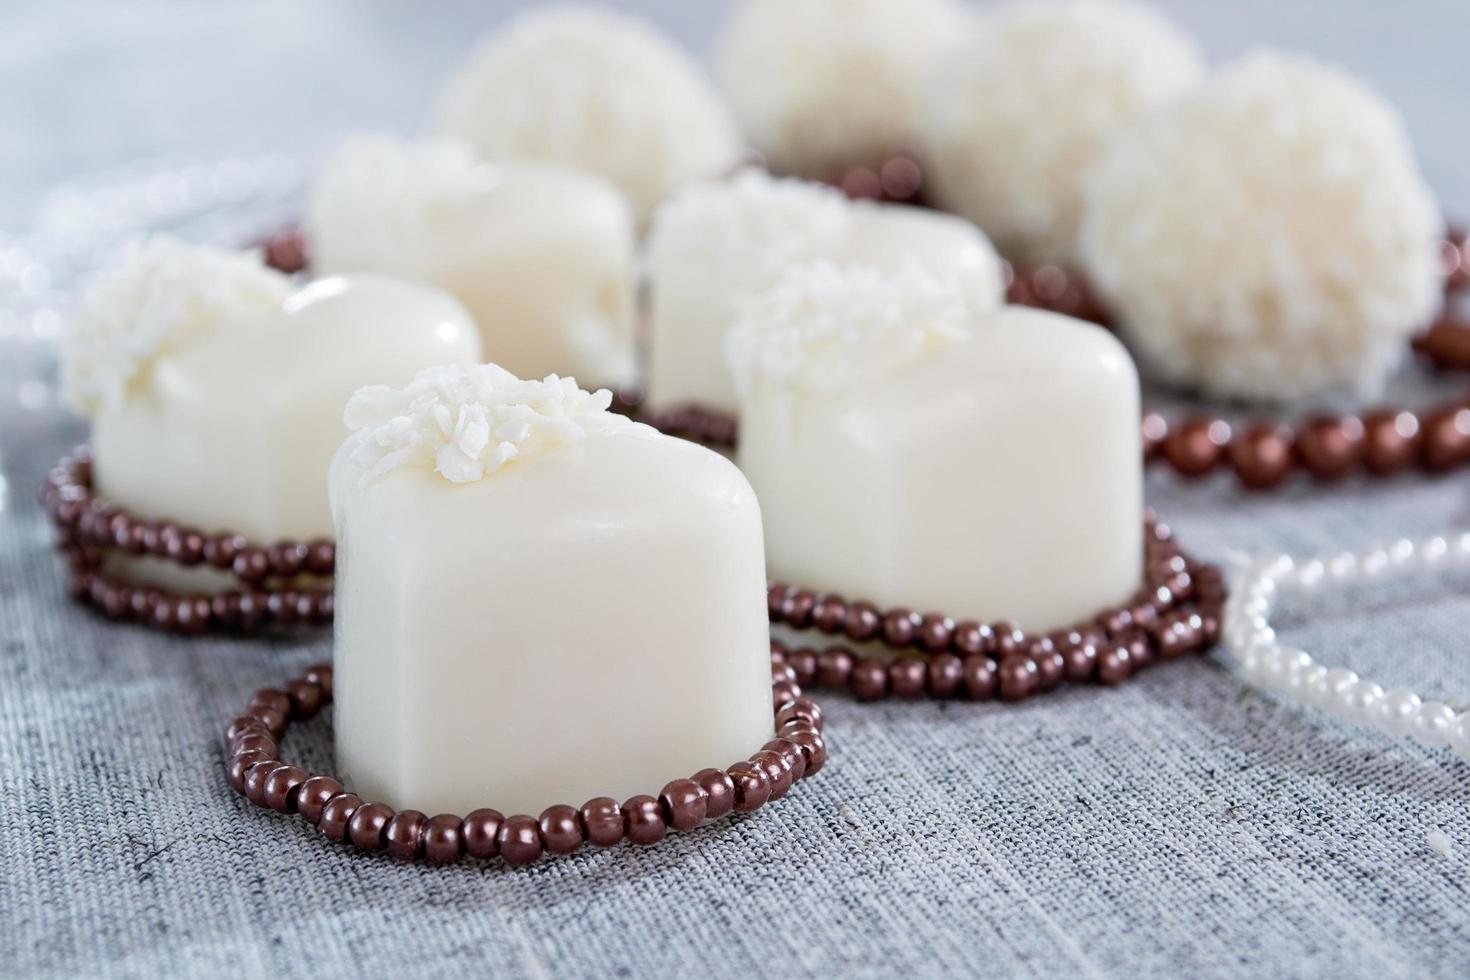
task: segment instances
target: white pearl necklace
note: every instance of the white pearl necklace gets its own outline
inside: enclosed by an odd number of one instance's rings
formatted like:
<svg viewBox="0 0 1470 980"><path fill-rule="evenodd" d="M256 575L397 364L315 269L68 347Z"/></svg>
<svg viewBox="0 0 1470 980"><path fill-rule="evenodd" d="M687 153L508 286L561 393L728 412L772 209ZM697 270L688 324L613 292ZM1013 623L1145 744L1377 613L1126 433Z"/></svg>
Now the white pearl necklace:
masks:
<svg viewBox="0 0 1470 980"><path fill-rule="evenodd" d="M1252 562L1235 574L1221 625L1225 647L1249 682L1292 700L1393 737L1409 736L1429 748L1448 747L1470 760L1470 711L1459 712L1440 701L1426 701L1405 688L1389 689L1346 668L1328 668L1305 651L1280 644L1270 623L1270 613L1281 594L1306 593L1330 585L1395 578L1454 565L1470 568L1470 533L1412 541L1404 538L1389 546L1360 554L1346 553L1299 562L1285 555Z"/></svg>

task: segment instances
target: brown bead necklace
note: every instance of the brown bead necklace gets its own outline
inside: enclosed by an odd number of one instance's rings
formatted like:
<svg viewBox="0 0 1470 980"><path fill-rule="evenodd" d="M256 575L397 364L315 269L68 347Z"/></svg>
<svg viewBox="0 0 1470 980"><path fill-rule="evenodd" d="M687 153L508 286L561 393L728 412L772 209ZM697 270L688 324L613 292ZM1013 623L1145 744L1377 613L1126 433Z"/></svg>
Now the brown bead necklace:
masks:
<svg viewBox="0 0 1470 980"><path fill-rule="evenodd" d="M40 491L39 499L56 531L57 548L67 557L70 570L69 588L73 597L96 608L110 619L131 620L167 630L195 633L211 629L250 630L284 625L329 623L334 607L332 589L320 586L298 587L289 584L304 574L320 580L333 575L336 548L331 540L283 541L267 546L255 544L232 532L208 533L167 521L153 521L133 515L93 491L90 454L83 446L52 468ZM106 552L159 559L187 568L208 567L232 574L243 586L214 595L176 593L165 589L133 585L105 574L101 565Z"/></svg>
<svg viewBox="0 0 1470 980"><path fill-rule="evenodd" d="M1144 584L1129 601L1068 629L1030 636L1008 622L957 621L940 613L919 614L903 607L884 611L867 602L850 602L831 594L773 584L767 593L771 621L798 629L813 629L854 642L876 642L900 653L900 657L859 656L846 646L792 649L777 640L772 645L773 665L796 685L845 690L861 701L918 697L1019 700L1057 688L1064 681L1116 684L1153 664L1207 649L1217 643L1227 586L1218 566L1197 563L1178 547L1169 528L1148 515L1145 529L1146 567Z"/></svg>
<svg viewBox="0 0 1470 980"><path fill-rule="evenodd" d="M334 842L349 842L362 851L386 851L396 858L446 864L466 856L484 861L498 857L509 865L527 865L545 854L569 854L583 846L610 847L623 840L644 845L662 840L669 830L686 831L732 812L750 812L786 794L795 782L815 775L826 762L822 711L783 670L773 669L774 738L751 756L724 769L709 768L667 783L657 796L640 794L620 803L610 797L596 797L580 806L551 805L538 816L504 814L485 807L463 817L447 814L431 816L411 808L396 812L384 803L364 801L332 776L312 775L279 759L278 744L291 722L308 720L333 701L333 669L324 664L314 666L281 689L260 689L225 731L225 766L230 785L257 806L302 817Z"/></svg>

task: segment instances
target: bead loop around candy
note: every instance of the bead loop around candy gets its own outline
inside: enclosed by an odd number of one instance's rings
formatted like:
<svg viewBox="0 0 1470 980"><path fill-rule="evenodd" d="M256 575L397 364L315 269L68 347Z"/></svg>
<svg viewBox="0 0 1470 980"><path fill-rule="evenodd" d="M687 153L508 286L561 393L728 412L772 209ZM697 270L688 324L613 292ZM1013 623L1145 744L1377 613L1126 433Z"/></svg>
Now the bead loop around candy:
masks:
<svg viewBox="0 0 1470 980"><path fill-rule="evenodd" d="M282 813L297 813L334 842L349 842L363 851L386 851L397 859L452 863L466 856L486 861L498 857L510 866L531 864L545 853L570 854L583 846L610 847L625 839L635 844L655 844L671 830L685 831L734 811L747 813L786 794L796 781L811 777L824 766L827 756L821 711L784 672L773 668L774 736L748 758L723 769L709 768L667 783L657 796L640 794L620 803L608 797L593 798L579 808L564 804L549 806L537 817L505 814L485 807L463 816L444 814L431 817L412 808L396 812L384 803L364 801L331 776L313 775L280 759L277 745L292 722L311 718L333 701L333 667L319 663L280 689L260 689L225 730L225 767L230 785L253 804Z"/></svg>
<svg viewBox="0 0 1470 980"><path fill-rule="evenodd" d="M57 548L69 559L71 595L116 620L130 619L161 629L196 633L211 629L249 630L282 625L329 623L335 606L331 589L314 584L296 588L289 583L301 576L328 580L335 569L335 544L328 539L257 544L230 532L207 532L134 515L93 491L90 452L82 446L51 469L38 495L57 534ZM184 568L209 567L235 576L242 588L213 595L176 593L165 589L131 584L106 575L100 568L106 552L166 561Z"/></svg>
<svg viewBox="0 0 1470 980"><path fill-rule="evenodd" d="M1193 561L1178 546L1169 527L1147 515L1145 520L1146 574L1139 592L1123 605L1101 611L1094 619L1045 634L1027 634L1011 623L955 619L939 613L918 614L902 607L884 611L867 602L851 602L833 594L775 584L768 589L768 609L772 623L823 632L853 642L878 643L899 653L900 657L861 656L845 646L792 648L778 640L771 644L774 669L789 668L789 679L800 685L846 690L861 702L888 697L985 700L993 697L1013 701L1055 689L1065 681L1115 685L1155 663L1208 649L1216 642L1227 590L1219 567Z"/></svg>
<svg viewBox="0 0 1470 980"><path fill-rule="evenodd" d="M1298 561L1286 555L1255 561L1234 575L1231 598L1227 599L1222 626L1225 648L1244 678L1254 686L1277 693L1289 700L1392 737L1409 736L1428 748L1450 747L1458 754L1470 760L1470 711L1458 711L1443 702L1428 700L1403 687L1388 689L1354 671L1321 663L1306 651L1279 642L1270 617L1282 595L1307 593L1333 585L1384 580L1440 570L1451 565L1470 571L1470 532L1415 541L1406 539L1363 553L1344 553Z"/></svg>

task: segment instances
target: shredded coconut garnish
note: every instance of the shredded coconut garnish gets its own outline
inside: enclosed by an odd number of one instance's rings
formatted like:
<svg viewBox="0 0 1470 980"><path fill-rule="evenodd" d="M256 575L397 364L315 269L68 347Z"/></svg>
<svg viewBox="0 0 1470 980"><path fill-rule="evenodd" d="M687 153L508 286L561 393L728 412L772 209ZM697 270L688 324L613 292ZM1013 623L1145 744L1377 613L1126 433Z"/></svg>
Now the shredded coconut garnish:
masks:
<svg viewBox="0 0 1470 980"><path fill-rule="evenodd" d="M259 255L188 244L168 236L158 236L132 248L119 265L104 274L89 288L61 345L61 357L64 397L78 412L89 416L119 408L159 358L180 350L211 330L257 321L279 311L291 288L290 278L263 266Z"/></svg>
<svg viewBox="0 0 1470 980"><path fill-rule="evenodd" d="M945 347L970 333L973 316L960 291L913 261L890 273L866 266L840 266L820 261L791 268L772 288L752 295L743 304L726 341L726 352L740 390L749 393L757 377L780 384L825 394L882 380L929 353Z"/></svg>
<svg viewBox="0 0 1470 980"><path fill-rule="evenodd" d="M427 466L453 483L475 482L512 463L593 436L624 432L654 434L654 430L608 410L613 397L607 389L591 392L580 389L574 379L550 375L541 380L522 380L495 364L430 368L420 372L405 389L374 385L359 390L348 403L343 420L353 432L350 460L363 470L364 479L374 479L402 466Z"/></svg>
<svg viewBox="0 0 1470 980"><path fill-rule="evenodd" d="M372 270L423 275L420 259L427 260L447 229L464 220L468 204L500 182L499 168L477 161L468 147L454 141L441 139L408 142L385 136L359 136L345 142L331 157L310 190L305 225L309 239L323 246L313 260L330 271Z"/></svg>

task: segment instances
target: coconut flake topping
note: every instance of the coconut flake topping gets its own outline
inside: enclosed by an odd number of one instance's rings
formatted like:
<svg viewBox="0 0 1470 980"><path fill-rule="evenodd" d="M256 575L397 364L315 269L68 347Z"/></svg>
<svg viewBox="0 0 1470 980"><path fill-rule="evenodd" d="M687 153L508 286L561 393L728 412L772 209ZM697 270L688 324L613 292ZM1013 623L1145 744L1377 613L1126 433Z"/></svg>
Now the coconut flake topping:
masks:
<svg viewBox="0 0 1470 980"><path fill-rule="evenodd" d="M541 380L523 380L495 364L439 367L422 370L407 387L370 386L359 390L347 404L343 421L353 431L350 458L367 479L377 478L401 466L420 466L432 469L454 484L478 481L516 460L523 460L591 436L633 432L653 435L654 430L608 410L613 397L608 389L591 392L580 389L574 379L550 375Z"/></svg>
<svg viewBox="0 0 1470 980"><path fill-rule="evenodd" d="M881 381L915 361L971 333L973 313L960 292L914 261L889 272L866 266L840 266L820 261L792 267L772 288L750 296L726 339L726 351L740 392L748 393L758 377L780 385L826 394Z"/></svg>
<svg viewBox="0 0 1470 980"><path fill-rule="evenodd" d="M65 398L78 412L89 416L119 408L135 385L159 358L180 350L212 329L257 320L279 311L292 286L289 277L263 266L259 253L245 253L189 244L167 236L156 236L130 250L121 263L98 279L83 297L77 314L62 341L61 358Z"/></svg>

